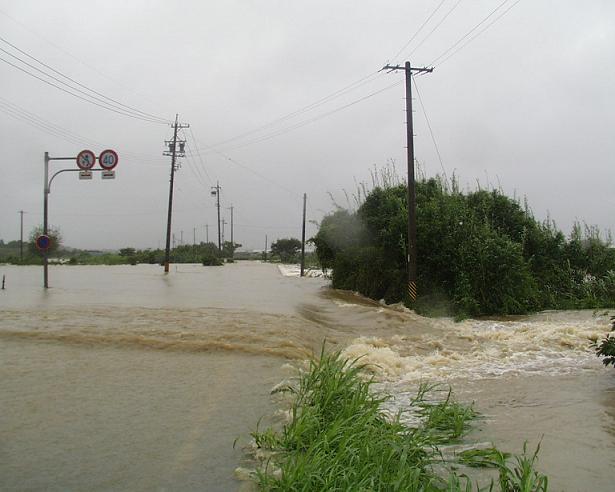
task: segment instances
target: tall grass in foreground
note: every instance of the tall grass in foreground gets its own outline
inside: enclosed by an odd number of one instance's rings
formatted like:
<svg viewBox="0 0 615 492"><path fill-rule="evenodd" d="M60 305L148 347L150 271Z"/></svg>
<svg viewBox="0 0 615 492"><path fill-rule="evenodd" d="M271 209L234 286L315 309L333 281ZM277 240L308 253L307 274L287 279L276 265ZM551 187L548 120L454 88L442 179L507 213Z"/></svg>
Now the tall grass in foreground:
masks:
<svg viewBox="0 0 615 492"><path fill-rule="evenodd" d="M254 475L261 490L282 491L472 491L472 480L465 474L460 475L452 469L463 465L498 468L499 480L482 489L476 484L476 490L493 490L528 492L547 491L547 478L534 470L535 454L530 459L524 454L511 464L508 455L495 450L489 454L477 449L460 455L452 461L444 457L441 447L457 442L468 431L470 422L476 415L472 408L453 401L450 394L443 402L434 403L427 400L426 395L431 388L423 386L411 404L420 422L414 426L401 425L399 415L390 419L381 408L387 397L375 395L370 389L371 381L365 381L360 377L363 366L342 359L338 353L322 354L318 360L311 361L309 370L300 377L297 386L284 389L294 394L290 422L279 432L270 429L252 434L258 447L271 452L269 459Z"/></svg>

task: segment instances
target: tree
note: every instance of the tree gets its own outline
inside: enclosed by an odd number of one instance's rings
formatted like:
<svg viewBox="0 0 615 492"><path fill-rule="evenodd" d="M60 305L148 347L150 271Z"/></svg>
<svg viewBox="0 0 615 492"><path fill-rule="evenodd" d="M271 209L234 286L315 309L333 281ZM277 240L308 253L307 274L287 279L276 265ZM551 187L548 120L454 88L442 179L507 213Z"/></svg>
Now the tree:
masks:
<svg viewBox="0 0 615 492"><path fill-rule="evenodd" d="M136 252L135 248L127 247L119 250L119 255L123 257L131 257L135 256Z"/></svg>
<svg viewBox="0 0 615 492"><path fill-rule="evenodd" d="M57 253L61 247L63 239L61 233L60 229L55 227L48 227L48 235L50 239L50 246L48 250L49 254ZM30 234L29 238L28 249L31 254L40 254L38 249L36 246L36 240L39 236L43 234L43 226L38 226L33 228Z"/></svg>
<svg viewBox="0 0 615 492"><path fill-rule="evenodd" d="M301 241L295 238L287 238L285 239L280 239L276 241L271 244L271 254L279 257L281 261L285 263L296 262L298 253L301 248Z"/></svg>
<svg viewBox="0 0 615 492"><path fill-rule="evenodd" d="M226 258L233 258L234 253L236 249L242 246L241 244L237 243L233 243L229 241L225 241L222 248L222 256Z"/></svg>

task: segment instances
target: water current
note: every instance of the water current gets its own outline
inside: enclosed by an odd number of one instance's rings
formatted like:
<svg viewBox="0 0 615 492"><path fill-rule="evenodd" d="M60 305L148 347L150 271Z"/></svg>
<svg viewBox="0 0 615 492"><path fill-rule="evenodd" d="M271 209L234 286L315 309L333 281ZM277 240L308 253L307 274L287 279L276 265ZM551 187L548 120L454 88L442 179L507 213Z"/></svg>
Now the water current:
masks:
<svg viewBox="0 0 615 492"><path fill-rule="evenodd" d="M426 319L398 306L385 306L350 293L331 290L324 279L283 276L275 265L241 262L220 267L177 265L165 276L159 266L51 266L49 290L41 289L41 267L0 266L0 275L6 275L6 290L0 292L0 490L237 490L243 486L233 474L244 458L242 448L259 418L276 413L269 390L288 375L288 367L319 351L323 340L349 357L360 357L372 367L381 388L394 395L390 410L404 409L421 380L451 384L459 400L473 403L482 416L469 439L518 453L526 440L532 450L542 438L539 468L550 476L550 490L612 490L612 471L615 466L615 371L604 368L593 354L592 343L608 332L608 315L603 312L547 312L513 319L452 321L448 319Z"/></svg>

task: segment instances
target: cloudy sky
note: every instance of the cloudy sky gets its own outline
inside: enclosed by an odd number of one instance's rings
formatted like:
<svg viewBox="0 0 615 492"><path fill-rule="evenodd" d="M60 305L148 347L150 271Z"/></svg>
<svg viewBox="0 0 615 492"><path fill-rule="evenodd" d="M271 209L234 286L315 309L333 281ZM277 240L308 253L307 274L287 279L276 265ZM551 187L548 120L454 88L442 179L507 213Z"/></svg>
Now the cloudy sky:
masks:
<svg viewBox="0 0 615 492"><path fill-rule="evenodd" d="M370 168L394 162L401 174L405 166L404 74L377 72L386 62L435 67L434 73L416 78L425 113L415 92L415 153L425 174L455 173L463 187L495 186L512 195L526 196L537 218L551 217L567 232L576 219L615 231L615 2L604 0L370 0L154 1L0 0L0 239L19 238L19 210L25 210L25 231L42 222L43 155L74 156L82 149L116 149L121 157L115 181L79 181L75 172L61 174L54 181L50 197L50 223L61 228L67 245L83 248L156 247L164 245L170 159L161 155L172 128L159 119L172 120L176 113L191 127L183 131L190 151L177 174L173 229L178 242L204 241L208 224L210 241L215 238L216 210L210 187L220 181L223 215L230 222L229 206L234 205L235 239L249 249L262 248L265 238L300 237L302 194L308 194L308 219L317 220L332 209L331 193L342 206L359 181L370 181ZM56 161L51 169L75 168L75 163ZM103 109L76 96L107 106Z"/></svg>

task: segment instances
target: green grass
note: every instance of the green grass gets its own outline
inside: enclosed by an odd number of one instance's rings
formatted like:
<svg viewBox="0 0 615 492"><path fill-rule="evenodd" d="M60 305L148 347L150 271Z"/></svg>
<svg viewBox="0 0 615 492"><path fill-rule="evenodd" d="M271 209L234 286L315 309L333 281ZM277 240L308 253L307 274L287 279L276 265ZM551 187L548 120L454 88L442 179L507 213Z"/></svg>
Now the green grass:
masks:
<svg viewBox="0 0 615 492"><path fill-rule="evenodd" d="M299 379L297 383L282 390L292 393L291 421L279 432L269 428L252 434L258 448L265 451L268 458L253 475L261 491L468 491L472 489L471 478L456 474L452 467L478 460L466 454L455 464L444 458L439 447L458 442L468 430L477 414L472 408L453 401L450 390L443 402L429 402L427 396L435 386L422 386L411 405L420 423L412 426L402 425L399 414L393 418L386 415L382 406L388 398L371 391L372 380L364 380L363 368L360 364L342 359L338 353L328 354L323 352L319 359L311 361L309 369ZM491 484L491 491L496 484L503 491L546 491L547 479L533 470L536 454L529 459L524 454L515 465L508 465L509 456L501 453L499 482ZM531 488L532 484L544 484L544 488Z"/></svg>

